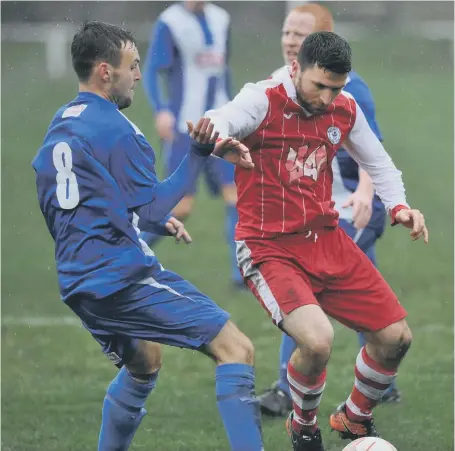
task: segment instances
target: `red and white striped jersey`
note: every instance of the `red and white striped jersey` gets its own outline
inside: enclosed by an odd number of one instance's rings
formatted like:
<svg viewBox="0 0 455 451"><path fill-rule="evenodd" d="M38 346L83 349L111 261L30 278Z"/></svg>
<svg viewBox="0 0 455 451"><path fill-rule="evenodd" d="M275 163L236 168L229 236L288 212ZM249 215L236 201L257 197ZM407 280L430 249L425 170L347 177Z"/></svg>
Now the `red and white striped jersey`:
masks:
<svg viewBox="0 0 455 451"><path fill-rule="evenodd" d="M389 212L397 205L407 205L401 175L368 124L361 110L350 94L341 92L323 115L311 115L297 103L296 91L288 68L284 67L267 80L246 85L233 100L221 108L207 112L205 117L210 117L221 137L233 137L240 140L249 147L255 168L251 170L236 167L235 179L237 187L239 220L236 232L236 239L257 238L269 238L284 234L308 231L337 224L339 214L333 209L332 194L332 184L333 180L331 163L337 150L343 145L357 162L372 178L376 191Z"/></svg>

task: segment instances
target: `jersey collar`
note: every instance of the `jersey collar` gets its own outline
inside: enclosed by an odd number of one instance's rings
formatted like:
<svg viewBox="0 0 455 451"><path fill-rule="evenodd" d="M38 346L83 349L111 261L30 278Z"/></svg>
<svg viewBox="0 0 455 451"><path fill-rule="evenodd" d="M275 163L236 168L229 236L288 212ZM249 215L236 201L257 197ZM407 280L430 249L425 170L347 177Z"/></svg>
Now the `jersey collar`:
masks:
<svg viewBox="0 0 455 451"><path fill-rule="evenodd" d="M86 91L83 91L79 92L76 100L89 101L98 101L102 103L106 104L112 107L113 108L118 109L118 106L114 103L104 98L99 95L92 92Z"/></svg>

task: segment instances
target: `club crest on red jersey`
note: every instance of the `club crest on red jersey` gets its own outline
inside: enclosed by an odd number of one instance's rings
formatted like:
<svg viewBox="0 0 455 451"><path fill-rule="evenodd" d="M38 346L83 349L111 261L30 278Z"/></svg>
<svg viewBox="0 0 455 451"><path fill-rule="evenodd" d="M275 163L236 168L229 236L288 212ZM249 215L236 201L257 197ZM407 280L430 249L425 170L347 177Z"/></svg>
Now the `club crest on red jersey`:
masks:
<svg viewBox="0 0 455 451"><path fill-rule="evenodd" d="M330 142L334 145L338 144L340 142L341 136L341 132L339 128L334 126L332 126L328 128L327 133L328 138Z"/></svg>

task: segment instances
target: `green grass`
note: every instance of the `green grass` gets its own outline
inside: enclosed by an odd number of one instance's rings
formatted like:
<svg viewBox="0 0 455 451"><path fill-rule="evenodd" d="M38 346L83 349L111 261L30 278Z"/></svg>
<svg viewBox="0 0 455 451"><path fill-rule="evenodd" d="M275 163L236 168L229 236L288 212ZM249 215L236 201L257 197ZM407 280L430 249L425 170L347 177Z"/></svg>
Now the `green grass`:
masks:
<svg viewBox="0 0 455 451"><path fill-rule="evenodd" d="M432 44L379 38L374 41L354 45L356 68L370 85L374 93L386 147L403 172L410 202L425 213L431 235L430 244L412 243L403 228L388 229L378 248L379 266L409 312L409 322L414 332L414 344L401 369L399 383L404 393L403 404L396 406L382 406L377 409L377 424L384 436L401 451L453 451L453 73L443 49ZM44 74L42 46L2 44L2 313L4 318L57 317L72 313L59 302L52 245L37 205L33 172L30 164L55 110L76 93L74 77L51 84ZM2 448L6 451L73 451L95 449L100 419L100 410L105 388L116 372L88 333L76 326L31 327L22 325L4 325L2 329ZM213 366L205 357L188 351L166 348L158 386L147 405L149 411L134 441L132 450L187 451L226 451L228 446L215 404ZM280 335L252 295L231 292L228 282L228 255L223 236L223 205L201 189L194 213L187 225L194 238L192 247L176 246L170 239L160 244L157 252L164 266L181 273L232 313L233 318L252 339L256 347L258 392L268 386L276 377ZM352 386L354 360L358 350L354 333L336 325L336 335L326 390L319 415L328 451L341 451L343 445L335 435L328 433L327 418L333 407L347 396ZM237 88L247 81L264 77L280 64L279 56L251 63L254 50L240 54L241 38L237 38L234 48L234 73ZM282 421L266 420L263 425L266 450L290 450ZM153 118L145 100L140 93L128 114L153 142Z"/></svg>

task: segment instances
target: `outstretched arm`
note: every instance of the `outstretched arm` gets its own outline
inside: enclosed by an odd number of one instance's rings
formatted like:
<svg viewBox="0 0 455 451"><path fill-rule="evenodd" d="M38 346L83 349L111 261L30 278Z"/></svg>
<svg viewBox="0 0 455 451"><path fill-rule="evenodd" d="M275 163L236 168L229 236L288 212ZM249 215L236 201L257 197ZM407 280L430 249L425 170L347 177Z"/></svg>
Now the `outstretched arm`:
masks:
<svg viewBox="0 0 455 451"><path fill-rule="evenodd" d="M158 180L154 167L154 156L152 148L143 138L132 135L127 135L120 140L111 155L109 169L126 201L128 208L136 210L140 209L139 229L152 231L169 213L186 194L190 186L198 176L214 148L218 133L214 132L214 128L209 119L200 119L195 128L189 123L190 133L192 140L190 150L174 173L162 181ZM220 145L225 145L232 140L223 140Z"/></svg>
<svg viewBox="0 0 455 451"><path fill-rule="evenodd" d="M269 104L266 89L274 82L264 81L256 84L250 83L246 84L238 94L232 100L222 107L217 109L207 111L204 116L211 119L215 126L215 129L219 131L222 138L231 137L237 140L242 140L257 130L267 115Z"/></svg>

